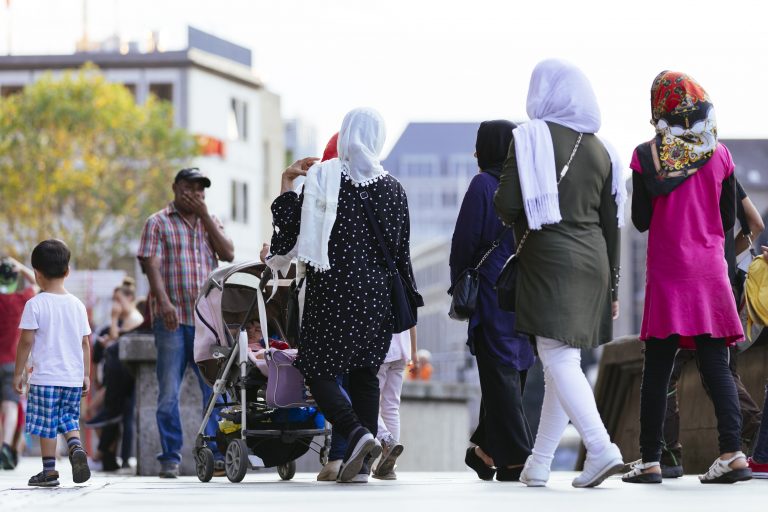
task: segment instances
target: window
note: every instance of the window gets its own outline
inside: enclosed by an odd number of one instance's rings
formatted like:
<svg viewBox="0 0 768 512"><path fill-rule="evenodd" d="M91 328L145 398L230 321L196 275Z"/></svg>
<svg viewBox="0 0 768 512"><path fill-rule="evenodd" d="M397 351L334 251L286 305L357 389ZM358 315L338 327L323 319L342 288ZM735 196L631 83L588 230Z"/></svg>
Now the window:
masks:
<svg viewBox="0 0 768 512"><path fill-rule="evenodd" d="M16 94L21 93L24 88L23 85L4 85L0 87L0 97L7 97Z"/></svg>
<svg viewBox="0 0 768 512"><path fill-rule="evenodd" d="M454 207L458 205L458 194L454 191L450 192L446 191L442 191L442 207Z"/></svg>
<svg viewBox="0 0 768 512"><path fill-rule="evenodd" d="M228 127L229 135L230 139L243 141L247 140L247 128L248 124L247 113L247 102L235 98L231 98Z"/></svg>
<svg viewBox="0 0 768 512"><path fill-rule="evenodd" d="M421 192L421 191L416 194L418 207L417 208L421 209L425 208L429 208L433 206L433 192ZM412 205L411 208L412 208L417 205Z"/></svg>
<svg viewBox="0 0 768 512"><path fill-rule="evenodd" d="M153 83L149 85L149 92L154 95L160 100L171 102L173 102L173 84L167 83Z"/></svg>
<svg viewBox="0 0 768 512"><path fill-rule="evenodd" d="M448 162L448 175L458 177L471 177L478 172L478 164L476 159L472 155L454 154L449 157Z"/></svg>
<svg viewBox="0 0 768 512"><path fill-rule="evenodd" d="M262 185L263 189L263 196L266 201L269 201L271 199L270 194L271 172L270 144L268 140L264 140L262 149L263 153L263 181Z"/></svg>
<svg viewBox="0 0 768 512"><path fill-rule="evenodd" d="M248 183L233 180L231 186L231 217L234 222L247 224L249 215L248 208Z"/></svg>
<svg viewBox="0 0 768 512"><path fill-rule="evenodd" d="M436 155L405 155L401 158L400 165L400 174L405 177L428 177L437 176L440 170L439 159Z"/></svg>

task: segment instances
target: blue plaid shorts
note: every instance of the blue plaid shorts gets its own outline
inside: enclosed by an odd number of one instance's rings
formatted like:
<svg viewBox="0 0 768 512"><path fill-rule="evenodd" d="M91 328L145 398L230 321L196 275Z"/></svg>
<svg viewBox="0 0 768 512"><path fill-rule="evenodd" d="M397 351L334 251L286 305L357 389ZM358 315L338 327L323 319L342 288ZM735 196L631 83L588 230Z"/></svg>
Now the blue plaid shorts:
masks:
<svg viewBox="0 0 768 512"><path fill-rule="evenodd" d="M54 438L60 433L62 434L79 429L80 406L82 395L82 387L49 386L31 385L29 389L26 416L26 432L44 438Z"/></svg>

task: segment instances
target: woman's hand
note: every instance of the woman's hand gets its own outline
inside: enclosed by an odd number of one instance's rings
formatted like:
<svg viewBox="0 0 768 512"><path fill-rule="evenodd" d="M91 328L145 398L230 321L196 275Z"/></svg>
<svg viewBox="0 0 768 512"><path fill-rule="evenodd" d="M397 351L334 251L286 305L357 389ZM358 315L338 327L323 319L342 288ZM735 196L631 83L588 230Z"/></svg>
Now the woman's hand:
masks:
<svg viewBox="0 0 768 512"><path fill-rule="evenodd" d="M620 310L619 301L617 300L612 302L612 319L614 320L618 319L620 314Z"/></svg>
<svg viewBox="0 0 768 512"><path fill-rule="evenodd" d="M295 179L301 176L306 176L307 172L320 158L315 157L307 157L297 161L283 171L281 185L281 194L293 190L293 183Z"/></svg>
<svg viewBox="0 0 768 512"><path fill-rule="evenodd" d="M762 256L767 262L768 260L768 246L765 246L761 245Z"/></svg>

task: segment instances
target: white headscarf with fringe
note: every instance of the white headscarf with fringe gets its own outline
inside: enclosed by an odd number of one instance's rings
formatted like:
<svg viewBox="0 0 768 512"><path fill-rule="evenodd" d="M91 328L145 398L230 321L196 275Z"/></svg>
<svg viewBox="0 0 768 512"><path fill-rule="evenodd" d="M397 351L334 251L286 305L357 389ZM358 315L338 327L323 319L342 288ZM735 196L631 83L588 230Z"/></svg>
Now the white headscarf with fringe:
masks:
<svg viewBox="0 0 768 512"><path fill-rule="evenodd" d="M343 120L338 139L338 153L339 157L315 164L308 171L303 191L304 196L301 214L301 227L296 246L286 256L270 258L270 267L284 270L293 257L297 257L299 261L321 272L331 269L328 251L329 240L336 218L342 175L346 176L356 187L366 186L377 181L386 174L378 159L385 140L385 124L378 112L370 108L358 108L349 112Z"/></svg>
<svg viewBox="0 0 768 512"><path fill-rule="evenodd" d="M517 127L513 132L517 163L525 212L530 229L537 230L547 224L555 224L561 221L553 144L547 121L559 124L581 133L597 133L601 125L600 110L590 82L579 68L563 60L549 59L541 62L535 67L530 80L527 102L527 113L532 120ZM624 226L624 210L627 194L621 161L613 146L602 140L610 157L612 168L612 190L617 206L617 221L619 228Z"/></svg>

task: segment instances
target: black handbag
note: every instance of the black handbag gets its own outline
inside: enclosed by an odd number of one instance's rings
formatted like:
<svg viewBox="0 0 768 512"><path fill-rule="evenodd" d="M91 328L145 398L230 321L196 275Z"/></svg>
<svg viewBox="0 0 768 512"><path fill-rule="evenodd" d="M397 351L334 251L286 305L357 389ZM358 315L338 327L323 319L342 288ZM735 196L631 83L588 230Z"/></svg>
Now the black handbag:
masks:
<svg viewBox="0 0 768 512"><path fill-rule="evenodd" d="M497 279L495 287L499 306L502 310L509 312L515 312L516 306L516 290L519 256L522 248L531 230L527 229L519 243L515 253L508 258ZM580 132L568 161L561 171L559 178L557 182L558 186L566 174L580 144L583 134Z"/></svg>
<svg viewBox="0 0 768 512"><path fill-rule="evenodd" d="M360 194L371 228L374 232L386 261L392 279L391 300L393 323L393 333L404 332L417 324L417 308L424 305L423 299L414 287L410 278L406 279L397 268L388 248L369 201L369 194L363 190Z"/></svg>
<svg viewBox="0 0 768 512"><path fill-rule="evenodd" d="M452 298L449 313L449 318L460 321L468 321L472 316L476 308L477 298L479 287L479 269L494 250L500 245L502 238L508 230L505 228L489 249L483 256L475 267L468 268L461 273L448 291Z"/></svg>
<svg viewBox="0 0 768 512"><path fill-rule="evenodd" d="M300 303L299 296L305 277L299 280L295 280L291 283L288 297L286 305L286 326L285 335L291 346L296 347L298 343L300 332Z"/></svg>

